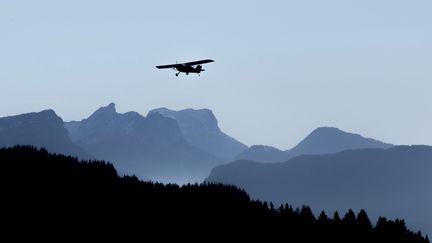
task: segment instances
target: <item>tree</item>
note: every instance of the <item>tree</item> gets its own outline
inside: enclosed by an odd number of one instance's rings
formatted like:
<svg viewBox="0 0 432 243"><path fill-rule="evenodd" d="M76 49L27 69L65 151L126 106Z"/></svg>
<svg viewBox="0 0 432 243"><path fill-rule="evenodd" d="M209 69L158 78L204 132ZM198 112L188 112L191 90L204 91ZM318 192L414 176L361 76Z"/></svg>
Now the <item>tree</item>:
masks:
<svg viewBox="0 0 432 243"><path fill-rule="evenodd" d="M310 207L306 206L302 206L300 213L301 218L304 223L311 224L316 220L314 215Z"/></svg>
<svg viewBox="0 0 432 243"><path fill-rule="evenodd" d="M359 229L365 232L370 232L372 229L372 224L365 210L361 209L357 216L357 223L359 227Z"/></svg>
<svg viewBox="0 0 432 243"><path fill-rule="evenodd" d="M335 223L339 223L341 220L341 219L337 211L336 210L333 216L333 220Z"/></svg>
<svg viewBox="0 0 432 243"><path fill-rule="evenodd" d="M352 209L348 209L350 210L347 212L342 220L344 224L348 226L352 226L356 225L357 221L356 216Z"/></svg>
<svg viewBox="0 0 432 243"><path fill-rule="evenodd" d="M318 218L318 222L322 224L327 224L329 220L329 219L325 212L323 211L322 211L319 216Z"/></svg>

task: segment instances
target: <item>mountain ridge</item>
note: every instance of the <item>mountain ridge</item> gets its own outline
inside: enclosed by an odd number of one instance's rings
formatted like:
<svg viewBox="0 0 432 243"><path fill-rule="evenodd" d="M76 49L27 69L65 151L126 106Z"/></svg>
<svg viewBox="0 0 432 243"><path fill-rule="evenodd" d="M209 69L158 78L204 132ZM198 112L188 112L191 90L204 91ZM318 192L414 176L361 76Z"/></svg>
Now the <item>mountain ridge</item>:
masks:
<svg viewBox="0 0 432 243"><path fill-rule="evenodd" d="M277 204L284 201L288 201L295 205L307 204L316 209L328 211L344 210L348 207L353 209L364 208L374 216L382 214L388 217L404 217L408 223L423 231L432 232L432 226L428 215L432 215L432 195L428 187L432 182L430 175L432 171L432 146L421 145L409 146L404 145L383 149L372 148L368 149L348 150L332 154L300 155L285 162L275 163L265 163L242 160L215 167L205 181L235 185L246 190L255 199L272 201Z"/></svg>
<svg viewBox="0 0 432 243"><path fill-rule="evenodd" d="M16 145L32 145L40 148L42 147L46 148L49 152L57 153L79 157L81 159L93 159L94 157L89 153L71 141L68 135L68 131L64 128L62 119L51 109L47 109L39 112L33 112L10 116L0 118L0 147L8 147Z"/></svg>
<svg viewBox="0 0 432 243"><path fill-rule="evenodd" d="M151 110L148 114L158 113L166 117L172 118L176 120L186 140L193 145L227 161L234 160L235 156L247 149L247 146L226 134L219 128L217 120L213 113L210 109L200 109L196 110L191 108L175 111L164 107Z"/></svg>
<svg viewBox="0 0 432 243"><path fill-rule="evenodd" d="M111 240L118 236L123 239L142 238L149 239L158 238L193 241L211 235L212 239L223 240L234 238L253 242L257 239L265 239L265 242L348 242L392 242L408 242L429 243L428 238L406 227L404 220L389 220L381 217L375 225L370 220L365 210L360 210L357 215L351 208L344 214L332 216L323 212L317 217L312 213L312 209L307 206L295 209L287 203L277 207L262 201L251 200L246 192L234 186L218 184L192 184L180 186L171 184L144 182L130 176L119 176L113 165L104 161L81 162L75 158L50 154L45 150L27 146L16 146L8 149L0 148L0 162L3 169L8 172L2 176L2 206L7 209L2 212L2 219L6 222L11 222L2 227L7 237L21 238L17 231L36 232L35 237L52 238L52 232L56 232L55 238L64 236L77 239L92 238ZM169 236L160 234L162 228Z"/></svg>
<svg viewBox="0 0 432 243"><path fill-rule="evenodd" d="M117 113L113 102L108 105L100 108L87 118L82 120L76 130L69 130L73 141L94 154L98 158L108 160L114 163L119 170L135 174L140 177L163 181L167 181L167 178L171 178L176 182L180 183L190 177L194 183L199 178L204 179L212 167L221 163L220 159L204 151L189 144L183 136L178 124L174 119L165 117L158 113L152 113L145 117L136 112ZM66 127L71 127L69 123Z"/></svg>
<svg viewBox="0 0 432 243"><path fill-rule="evenodd" d="M261 162L283 162L300 155L307 154L328 154L340 152L344 150L371 148L389 148L394 146L394 145L382 142L378 140L364 137L358 134L343 131L334 127L319 127L315 129L294 147L284 151L275 148L270 151L264 151L271 146L259 145L250 146L249 149L244 151L236 157L236 160L253 160Z"/></svg>

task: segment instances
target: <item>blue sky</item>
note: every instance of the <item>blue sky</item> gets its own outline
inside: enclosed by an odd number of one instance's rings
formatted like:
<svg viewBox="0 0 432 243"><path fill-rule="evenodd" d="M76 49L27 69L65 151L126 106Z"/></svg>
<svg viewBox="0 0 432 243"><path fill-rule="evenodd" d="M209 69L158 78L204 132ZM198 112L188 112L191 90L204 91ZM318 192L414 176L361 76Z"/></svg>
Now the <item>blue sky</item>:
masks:
<svg viewBox="0 0 432 243"><path fill-rule="evenodd" d="M223 131L248 144L267 144L288 150L317 126L335 126L345 130L397 144L432 144L432 9L432 1L333 1L80 1L17 1L0 2L0 116L10 115L52 108L65 120L77 120L85 117L100 106L115 102L119 112L134 110L145 115L151 109L164 106L172 109L195 108L208 108L213 110ZM155 70L154 65L196 60L208 57L217 61L206 66L207 71L200 76L192 75L175 77L173 70Z"/></svg>

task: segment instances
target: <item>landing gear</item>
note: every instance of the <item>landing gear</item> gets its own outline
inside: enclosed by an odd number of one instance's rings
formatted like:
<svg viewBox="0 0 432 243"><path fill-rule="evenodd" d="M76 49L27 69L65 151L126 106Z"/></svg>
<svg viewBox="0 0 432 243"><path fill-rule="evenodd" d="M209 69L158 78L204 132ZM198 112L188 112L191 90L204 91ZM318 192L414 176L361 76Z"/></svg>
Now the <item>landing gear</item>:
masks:
<svg viewBox="0 0 432 243"><path fill-rule="evenodd" d="M175 74L176 78L178 76L180 72L179 72Z"/></svg>
<svg viewBox="0 0 432 243"><path fill-rule="evenodd" d="M186 71L186 75L189 75L188 71L187 73Z"/></svg>

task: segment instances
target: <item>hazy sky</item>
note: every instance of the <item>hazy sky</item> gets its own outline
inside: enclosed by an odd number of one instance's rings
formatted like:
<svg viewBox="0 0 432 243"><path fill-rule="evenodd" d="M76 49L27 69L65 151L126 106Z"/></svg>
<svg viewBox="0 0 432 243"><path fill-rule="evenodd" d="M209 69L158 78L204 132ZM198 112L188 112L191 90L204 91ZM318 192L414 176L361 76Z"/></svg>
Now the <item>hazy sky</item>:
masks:
<svg viewBox="0 0 432 243"><path fill-rule="evenodd" d="M186 1L17 1L0 1L0 116L10 115L52 108L65 120L78 120L86 117L99 107L115 101L119 112L134 110L146 115L150 109L164 106L172 109L195 108L208 108L213 110L223 131L247 144L266 144L288 149L318 126L334 126L396 144L432 144L432 1L363 0L353 1ZM215 60L200 77L193 75L175 77L173 70L156 70L155 65L195 60L209 57Z"/></svg>

